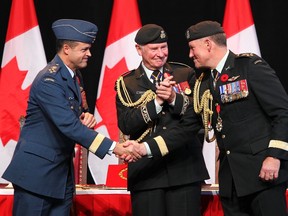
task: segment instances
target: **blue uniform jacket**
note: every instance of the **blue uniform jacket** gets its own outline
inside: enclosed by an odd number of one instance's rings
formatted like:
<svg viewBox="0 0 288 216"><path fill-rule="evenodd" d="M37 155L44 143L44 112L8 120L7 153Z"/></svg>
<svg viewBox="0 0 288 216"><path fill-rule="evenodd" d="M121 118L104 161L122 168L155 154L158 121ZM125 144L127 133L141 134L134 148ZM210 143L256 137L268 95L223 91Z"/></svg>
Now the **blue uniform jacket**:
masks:
<svg viewBox="0 0 288 216"><path fill-rule="evenodd" d="M67 178L69 172L73 172L73 156L75 143L79 143L100 158L104 157L111 146L113 141L107 138L93 130L83 125L79 119L81 112L82 114L80 89L75 83L68 70L57 54L54 59L37 75L31 87L25 123L23 127L11 162L3 175L3 178L25 189L39 194L56 198L64 198Z"/></svg>

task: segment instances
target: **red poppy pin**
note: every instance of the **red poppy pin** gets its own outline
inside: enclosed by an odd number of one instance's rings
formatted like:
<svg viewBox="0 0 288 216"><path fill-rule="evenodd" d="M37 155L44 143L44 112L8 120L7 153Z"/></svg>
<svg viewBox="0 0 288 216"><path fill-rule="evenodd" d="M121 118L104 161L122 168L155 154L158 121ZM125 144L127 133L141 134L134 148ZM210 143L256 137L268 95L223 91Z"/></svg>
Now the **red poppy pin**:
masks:
<svg viewBox="0 0 288 216"><path fill-rule="evenodd" d="M229 77L227 74L223 74L223 76L222 74L220 78L221 82L227 82L227 81Z"/></svg>

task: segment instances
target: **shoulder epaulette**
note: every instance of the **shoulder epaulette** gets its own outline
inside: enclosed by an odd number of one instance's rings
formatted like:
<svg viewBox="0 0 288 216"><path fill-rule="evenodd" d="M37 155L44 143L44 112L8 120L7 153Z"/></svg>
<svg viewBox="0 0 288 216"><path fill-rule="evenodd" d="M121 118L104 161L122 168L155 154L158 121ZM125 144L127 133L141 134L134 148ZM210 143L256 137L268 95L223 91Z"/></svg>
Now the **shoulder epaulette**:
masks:
<svg viewBox="0 0 288 216"><path fill-rule="evenodd" d="M45 73L45 74L42 78L44 82L54 82L56 81L54 77L58 71L60 67L59 68L59 64L54 63L50 64L52 63L48 64L44 70L49 72L50 73Z"/></svg>
<svg viewBox="0 0 288 216"><path fill-rule="evenodd" d="M246 57L251 58L253 57L255 59L254 64L257 64L262 62L261 56L260 58L258 55L257 55L253 53L240 53L242 54L238 54L236 58Z"/></svg>
<svg viewBox="0 0 288 216"><path fill-rule="evenodd" d="M252 57L257 55L253 53L242 53L237 55L238 58L243 57Z"/></svg>
<svg viewBox="0 0 288 216"><path fill-rule="evenodd" d="M130 74L136 70L134 69L129 71L128 71L122 74L121 76L124 77Z"/></svg>
<svg viewBox="0 0 288 216"><path fill-rule="evenodd" d="M53 64L49 66L48 71L51 73L56 73L59 69L59 64Z"/></svg>

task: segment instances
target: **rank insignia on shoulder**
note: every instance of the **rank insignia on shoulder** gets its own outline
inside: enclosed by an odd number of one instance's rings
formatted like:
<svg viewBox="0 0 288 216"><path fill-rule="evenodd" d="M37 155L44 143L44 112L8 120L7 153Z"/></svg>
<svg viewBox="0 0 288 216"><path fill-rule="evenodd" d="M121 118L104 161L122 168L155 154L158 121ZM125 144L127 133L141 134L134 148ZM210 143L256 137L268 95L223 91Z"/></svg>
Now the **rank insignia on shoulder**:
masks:
<svg viewBox="0 0 288 216"><path fill-rule="evenodd" d="M54 73L58 71L59 67L59 65L57 64L55 65L53 65L48 69L50 73Z"/></svg>
<svg viewBox="0 0 288 216"><path fill-rule="evenodd" d="M261 59L257 59L254 63L255 65L262 62L262 60Z"/></svg>
<svg viewBox="0 0 288 216"><path fill-rule="evenodd" d="M256 55L253 53L242 53L237 55L239 57L251 57Z"/></svg>
<svg viewBox="0 0 288 216"><path fill-rule="evenodd" d="M54 79L50 77L45 77L44 80L45 82L49 81L47 82L55 82L55 79Z"/></svg>

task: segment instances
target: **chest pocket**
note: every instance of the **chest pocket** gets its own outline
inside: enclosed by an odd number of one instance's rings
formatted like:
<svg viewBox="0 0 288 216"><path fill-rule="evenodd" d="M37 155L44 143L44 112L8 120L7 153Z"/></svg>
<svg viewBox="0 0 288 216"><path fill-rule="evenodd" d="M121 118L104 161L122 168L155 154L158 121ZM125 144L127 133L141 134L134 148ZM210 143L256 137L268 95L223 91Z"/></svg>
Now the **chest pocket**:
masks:
<svg viewBox="0 0 288 216"><path fill-rule="evenodd" d="M66 98L69 104L70 108L77 116L77 117L81 115L82 111L82 109L80 101L78 99L76 94L71 89L70 90L68 86L66 86Z"/></svg>

